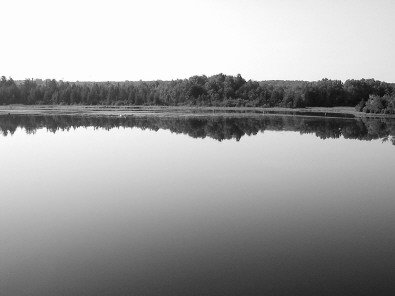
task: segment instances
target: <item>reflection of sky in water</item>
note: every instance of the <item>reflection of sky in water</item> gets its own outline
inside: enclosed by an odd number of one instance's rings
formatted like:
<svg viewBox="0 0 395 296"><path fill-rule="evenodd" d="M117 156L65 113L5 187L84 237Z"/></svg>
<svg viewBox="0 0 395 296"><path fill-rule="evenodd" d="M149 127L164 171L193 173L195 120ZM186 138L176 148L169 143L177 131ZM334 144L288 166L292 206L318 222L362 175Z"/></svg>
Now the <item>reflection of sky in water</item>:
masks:
<svg viewBox="0 0 395 296"><path fill-rule="evenodd" d="M296 133L267 131L254 137L243 137L240 142L231 141L219 142L210 138L197 139L160 130L156 132L121 128L108 131L79 128L54 134L40 130L33 136L17 130L13 136L1 138L0 145L0 230L1 234L0 255L1 295L220 295L254 295L272 292L277 295L327 295L377 293L391 288L393 275L393 250L395 246L394 181L395 156L392 145L382 144L381 140L365 141L338 139L322 140L313 135L300 135Z"/></svg>

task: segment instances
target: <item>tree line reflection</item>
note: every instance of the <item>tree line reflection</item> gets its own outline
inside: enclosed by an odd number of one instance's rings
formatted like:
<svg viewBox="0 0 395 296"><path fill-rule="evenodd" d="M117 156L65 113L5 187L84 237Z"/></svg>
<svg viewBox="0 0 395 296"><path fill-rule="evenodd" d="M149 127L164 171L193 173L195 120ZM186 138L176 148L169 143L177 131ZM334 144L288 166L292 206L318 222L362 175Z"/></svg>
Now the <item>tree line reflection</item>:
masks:
<svg viewBox="0 0 395 296"><path fill-rule="evenodd" d="M22 128L29 134L33 134L39 129L45 129L50 132L64 131L81 127L91 127L109 130L117 127L146 129L155 131L166 130L179 134L185 134L194 138L204 138L208 137L220 141L234 139L238 141L244 136L255 135L266 130L273 131L293 131L302 134L313 134L322 139L343 137L347 139L369 140L378 139L391 142L395 146L395 120L391 119L363 118L349 119L314 117L284 116L244 116L240 117L230 116L178 116L174 117L164 116L128 116L124 117L108 116L46 115L0 115L0 132L5 136L14 134L18 128Z"/></svg>

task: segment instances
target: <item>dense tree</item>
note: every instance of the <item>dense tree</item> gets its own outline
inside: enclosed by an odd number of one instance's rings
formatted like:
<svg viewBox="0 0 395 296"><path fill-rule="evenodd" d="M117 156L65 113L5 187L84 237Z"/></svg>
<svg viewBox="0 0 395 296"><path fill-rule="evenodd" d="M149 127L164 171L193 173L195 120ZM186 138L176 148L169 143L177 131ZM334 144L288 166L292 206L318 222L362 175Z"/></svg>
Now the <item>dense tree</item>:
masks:
<svg viewBox="0 0 395 296"><path fill-rule="evenodd" d="M360 106L360 101L369 102L371 94L380 97L395 95L394 85L372 79L348 80L343 84L340 80L323 79L315 82L274 80L270 81L247 81L239 75L235 76L225 75L221 73L210 77L204 76L193 76L188 79L182 79L169 81L103 82L67 82L51 80L29 79L22 81L15 81L2 76L0 80L0 104L79 104L94 105L98 104L107 105L165 105L174 106L181 105L214 106L283 107L294 108L314 106L357 106L361 111L380 113L384 107L386 113L391 113L393 103L388 98L384 99L385 107L378 106L374 107L370 102ZM374 104L379 103L380 99L375 99Z"/></svg>
<svg viewBox="0 0 395 296"><path fill-rule="evenodd" d="M374 113L391 114L395 114L395 95L389 95L387 94L383 96L373 95L369 96L368 100L363 100L356 106L356 110L358 111L362 111L368 113Z"/></svg>

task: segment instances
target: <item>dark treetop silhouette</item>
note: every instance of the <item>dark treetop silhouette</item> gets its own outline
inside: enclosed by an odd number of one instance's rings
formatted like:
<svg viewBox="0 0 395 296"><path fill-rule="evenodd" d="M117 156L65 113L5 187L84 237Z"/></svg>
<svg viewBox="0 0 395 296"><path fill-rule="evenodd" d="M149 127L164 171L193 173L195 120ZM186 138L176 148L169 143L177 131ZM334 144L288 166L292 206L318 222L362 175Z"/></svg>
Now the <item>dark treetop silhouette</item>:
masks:
<svg viewBox="0 0 395 296"><path fill-rule="evenodd" d="M174 106L181 105L246 107L271 107L275 106L293 108L320 106L330 107L335 106L356 106L357 110L372 113L378 113L395 114L395 89L393 84L370 79L352 80L345 81L324 79L315 82L299 81L247 81L239 75L233 76L220 74L209 77L205 76L194 76L187 79L181 79L169 81L142 81L132 82L128 81L120 82L66 82L53 80L27 79L23 81L15 81L11 78L7 79L3 76L0 80L0 104L44 104L125 105L163 105Z"/></svg>

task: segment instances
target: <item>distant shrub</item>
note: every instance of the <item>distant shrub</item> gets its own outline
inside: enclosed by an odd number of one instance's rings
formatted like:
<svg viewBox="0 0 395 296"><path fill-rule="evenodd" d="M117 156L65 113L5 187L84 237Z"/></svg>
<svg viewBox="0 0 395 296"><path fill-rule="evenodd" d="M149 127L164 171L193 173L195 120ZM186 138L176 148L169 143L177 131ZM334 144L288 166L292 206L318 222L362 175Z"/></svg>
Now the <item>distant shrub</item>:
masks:
<svg viewBox="0 0 395 296"><path fill-rule="evenodd" d="M363 106L363 101L360 102L356 107L357 111L359 109L366 113L385 114L395 114L395 95L383 95L385 96L370 95L369 98Z"/></svg>
<svg viewBox="0 0 395 296"><path fill-rule="evenodd" d="M362 100L356 105L356 108L355 106L356 111L361 112L362 112L364 107L365 107L366 103L366 101Z"/></svg>

